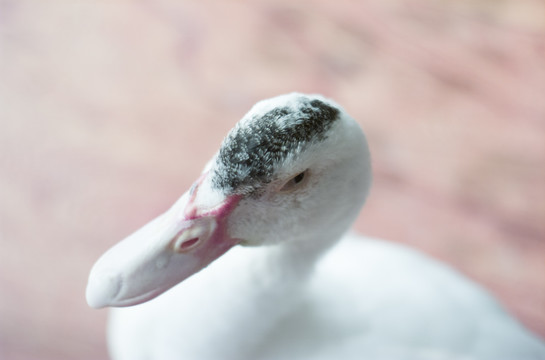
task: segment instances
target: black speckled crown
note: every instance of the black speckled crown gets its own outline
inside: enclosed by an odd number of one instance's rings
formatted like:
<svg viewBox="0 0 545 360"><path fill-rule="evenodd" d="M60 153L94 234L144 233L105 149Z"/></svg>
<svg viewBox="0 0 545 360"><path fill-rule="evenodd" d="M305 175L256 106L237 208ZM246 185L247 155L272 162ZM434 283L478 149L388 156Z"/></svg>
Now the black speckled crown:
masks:
<svg viewBox="0 0 545 360"><path fill-rule="evenodd" d="M274 176L276 166L284 161L289 153L296 153L304 149L308 144L325 140L327 132L338 118L340 110L316 98L303 95L296 95L295 99L291 96L289 106L279 106L263 114L252 114L250 120L238 124L232 129L223 142L218 155L212 181L213 186L228 193L239 193L243 194L254 193L264 184L271 182Z"/></svg>

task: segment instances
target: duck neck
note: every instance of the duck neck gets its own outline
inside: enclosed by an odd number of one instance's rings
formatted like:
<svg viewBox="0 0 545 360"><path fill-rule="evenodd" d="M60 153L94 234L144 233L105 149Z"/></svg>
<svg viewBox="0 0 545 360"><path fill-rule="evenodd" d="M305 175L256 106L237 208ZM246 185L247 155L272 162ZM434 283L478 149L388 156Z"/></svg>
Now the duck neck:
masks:
<svg viewBox="0 0 545 360"><path fill-rule="evenodd" d="M207 295L206 299L195 299L199 308L203 308L202 321L208 325L202 339L194 344L200 343L210 348L209 344L215 344L213 348L205 351L213 351L212 357L219 353L223 359L241 358L241 351L248 351L247 357L256 349L267 335L300 300L308 280L314 269L315 264L323 252L328 248L326 239L313 239L313 244L322 246L311 246L294 243L287 243L258 247L236 247L201 273L194 283L201 283ZM197 289L186 289L194 293Z"/></svg>

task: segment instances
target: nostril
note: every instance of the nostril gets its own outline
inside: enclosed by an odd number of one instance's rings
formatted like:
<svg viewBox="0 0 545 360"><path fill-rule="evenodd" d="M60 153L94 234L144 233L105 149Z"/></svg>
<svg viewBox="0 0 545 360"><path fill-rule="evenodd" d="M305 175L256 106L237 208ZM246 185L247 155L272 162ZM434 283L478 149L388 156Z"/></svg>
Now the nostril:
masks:
<svg viewBox="0 0 545 360"><path fill-rule="evenodd" d="M212 217L202 217L196 219L190 220L182 224L182 228L174 238L170 241L169 246L172 250L179 253L183 253L191 251L208 241L216 226L216 220Z"/></svg>
<svg viewBox="0 0 545 360"><path fill-rule="evenodd" d="M192 238L185 240L181 237L179 237L175 247L176 251L180 252L184 252L188 251L193 248L198 244L200 240L198 237Z"/></svg>

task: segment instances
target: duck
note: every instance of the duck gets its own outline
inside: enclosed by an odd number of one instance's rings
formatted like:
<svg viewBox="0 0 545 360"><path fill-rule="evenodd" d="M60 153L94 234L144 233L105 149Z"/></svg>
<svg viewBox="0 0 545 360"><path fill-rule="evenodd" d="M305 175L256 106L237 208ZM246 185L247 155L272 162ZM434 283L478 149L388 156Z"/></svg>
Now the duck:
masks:
<svg viewBox="0 0 545 360"><path fill-rule="evenodd" d="M105 252L92 267L86 290L87 304L95 309L110 307L107 329L107 339L110 356L115 360L184 359L374 359L431 360L488 359L492 360L545 359L545 343L504 310L500 303L480 286L447 265L405 246L391 241L364 237L349 230L368 196L372 180L371 157L366 135L356 121L337 103L320 95L289 93L258 102L233 128L192 186L165 212Z"/></svg>

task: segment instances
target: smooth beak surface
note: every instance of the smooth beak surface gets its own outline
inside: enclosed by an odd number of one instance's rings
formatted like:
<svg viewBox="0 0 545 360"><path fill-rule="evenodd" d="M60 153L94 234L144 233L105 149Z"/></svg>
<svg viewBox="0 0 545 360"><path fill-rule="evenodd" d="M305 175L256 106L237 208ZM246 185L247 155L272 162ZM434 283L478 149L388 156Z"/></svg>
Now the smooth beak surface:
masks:
<svg viewBox="0 0 545 360"><path fill-rule="evenodd" d="M239 242L229 237L226 230L226 220L241 198L234 196L224 198L212 208L204 209L199 206L196 196L201 180L194 185L191 191L184 194L169 210L117 244L100 257L91 270L86 291L87 303L93 308L129 306L147 301L159 295L203 268Z"/></svg>

